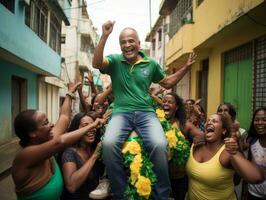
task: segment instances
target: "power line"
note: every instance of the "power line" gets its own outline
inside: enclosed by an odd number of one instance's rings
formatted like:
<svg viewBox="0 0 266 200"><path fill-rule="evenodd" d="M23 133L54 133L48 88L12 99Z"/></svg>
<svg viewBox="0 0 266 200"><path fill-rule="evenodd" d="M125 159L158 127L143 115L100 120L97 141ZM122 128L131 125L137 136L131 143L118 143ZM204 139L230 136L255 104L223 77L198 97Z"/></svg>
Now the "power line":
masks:
<svg viewBox="0 0 266 200"><path fill-rule="evenodd" d="M77 9L85 7L85 9L88 5L89 6L101 3L102 2L106 0L100 0L95 2L89 3L86 5L79 6L77 7L73 7L65 8L62 10L66 10Z"/></svg>

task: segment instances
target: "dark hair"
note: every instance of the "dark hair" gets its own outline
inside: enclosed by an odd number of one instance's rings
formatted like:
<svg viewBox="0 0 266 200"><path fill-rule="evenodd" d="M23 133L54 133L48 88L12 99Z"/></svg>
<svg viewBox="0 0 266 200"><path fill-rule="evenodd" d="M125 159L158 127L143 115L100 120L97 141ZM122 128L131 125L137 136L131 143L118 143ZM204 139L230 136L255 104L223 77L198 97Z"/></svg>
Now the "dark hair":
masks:
<svg viewBox="0 0 266 200"><path fill-rule="evenodd" d="M195 100L193 99L188 99L185 101L186 105L188 101L189 103L189 101L193 104L195 104Z"/></svg>
<svg viewBox="0 0 266 200"><path fill-rule="evenodd" d="M87 115L87 114L83 112L79 112L81 113L76 114L71 121L70 126L69 124L68 132L74 131L78 129L79 129L80 122L83 117Z"/></svg>
<svg viewBox="0 0 266 200"><path fill-rule="evenodd" d="M88 116L92 118L94 121L96 116L94 113L96 112L91 111L87 113L81 112L75 115L72 120L68 129L68 132L74 131L78 129L79 129L80 123L82 118L86 116ZM97 128L95 135L95 140L92 145L92 148L95 149L97 145L98 141L99 143L100 137L99 131Z"/></svg>
<svg viewBox="0 0 266 200"><path fill-rule="evenodd" d="M217 111L218 113L219 108L224 105L227 106L229 111L228 112L234 122L236 118L236 110L234 106L230 103L226 102L225 102L223 103L222 103L218 106Z"/></svg>
<svg viewBox="0 0 266 200"><path fill-rule="evenodd" d="M263 111L266 112L266 107L262 107L258 108L254 111L252 119L249 130L248 129L248 134L247 141L251 142L250 143L250 144L254 142L258 139L259 135L256 130L254 124L254 120L256 115L259 111Z"/></svg>
<svg viewBox="0 0 266 200"><path fill-rule="evenodd" d="M14 123L15 134L17 135L20 140L20 142L19 142L22 147L24 147L29 143L30 139L30 138L29 134L37 129L37 125L35 119L34 121L34 116L37 111L38 110L33 109L29 109L19 113L15 118Z"/></svg>
<svg viewBox="0 0 266 200"><path fill-rule="evenodd" d="M178 120L180 124L180 128L183 129L184 126L186 121L185 110L185 106L182 98L176 94L174 93L168 93L164 96L169 95L173 97L174 97L176 104L178 108L175 113L175 116Z"/></svg>

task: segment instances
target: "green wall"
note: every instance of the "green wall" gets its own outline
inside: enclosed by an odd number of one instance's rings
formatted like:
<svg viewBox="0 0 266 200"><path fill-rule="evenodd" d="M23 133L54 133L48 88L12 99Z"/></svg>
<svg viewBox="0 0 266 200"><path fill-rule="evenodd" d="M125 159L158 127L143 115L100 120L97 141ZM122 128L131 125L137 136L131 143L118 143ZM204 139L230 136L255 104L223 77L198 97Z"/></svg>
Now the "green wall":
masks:
<svg viewBox="0 0 266 200"><path fill-rule="evenodd" d="M11 103L12 101L11 96L12 92L11 89L12 75L14 75L23 78L27 80L27 107L30 108L37 108L37 91L38 93L37 86L37 75L34 73L23 68L19 66L0 59L0 115L0 144L7 140L9 140L11 137L12 115L11 117Z"/></svg>
<svg viewBox="0 0 266 200"><path fill-rule="evenodd" d="M0 3L0 47L6 50L10 53L27 62L34 66L38 70L42 73L46 73L50 75L60 76L61 66L61 56L57 53L38 37L29 27L25 25L24 20L24 8L23 4L16 0L15 8L15 12L13 14Z"/></svg>

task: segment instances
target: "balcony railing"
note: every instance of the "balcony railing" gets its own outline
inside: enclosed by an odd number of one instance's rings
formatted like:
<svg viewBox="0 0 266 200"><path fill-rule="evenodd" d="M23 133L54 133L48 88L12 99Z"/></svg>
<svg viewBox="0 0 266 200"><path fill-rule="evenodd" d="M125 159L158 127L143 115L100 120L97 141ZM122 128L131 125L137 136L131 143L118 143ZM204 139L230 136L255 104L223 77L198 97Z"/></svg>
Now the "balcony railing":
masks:
<svg viewBox="0 0 266 200"><path fill-rule="evenodd" d="M170 15L169 33L169 37L172 38L179 29L185 24L189 23L193 23L193 11L192 0L179 0L176 7Z"/></svg>

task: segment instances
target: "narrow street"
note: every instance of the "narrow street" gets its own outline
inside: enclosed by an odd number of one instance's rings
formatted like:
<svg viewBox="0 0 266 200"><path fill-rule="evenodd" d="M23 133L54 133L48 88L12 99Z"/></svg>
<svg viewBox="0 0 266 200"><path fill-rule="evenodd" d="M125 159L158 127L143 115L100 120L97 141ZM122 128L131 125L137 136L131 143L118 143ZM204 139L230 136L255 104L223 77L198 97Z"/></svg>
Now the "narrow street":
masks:
<svg viewBox="0 0 266 200"><path fill-rule="evenodd" d="M28 175L21 191L34 189L29 194L39 191L51 196L45 198L75 199L75 195L95 196L100 199L112 199L115 192L122 193L135 200L140 196L149 200L159 191L155 183L158 176L166 186L165 192L169 188L171 200L177 195L184 196L188 191L188 183L195 168L191 167L190 172L185 172L190 158L191 141L220 144L212 148L217 153L223 147L228 154L227 158L239 153L244 147L252 152L250 173L254 173L250 181L255 182L266 177L265 142L266 70L266 0L213 1L209 0L26 0L0 0L0 171L0 200L16 200L15 185L11 175L12 166L26 167L20 163L13 162L19 151L25 152L18 160L23 160L32 171ZM108 139L110 150L105 152L110 158L118 154L115 150L122 150L121 141L128 137L123 128L130 131L144 130L144 135L137 134L152 150L149 155L157 172L149 170L143 176L143 167L149 166L139 154L143 149L135 143L129 147L132 152L139 150L135 155L119 153L124 158L124 166L114 165L118 161L113 159L105 166L99 159L103 151L97 144L105 133L114 132ZM266 180L258 186L251 185L248 192L258 198L266 198ZM41 191L56 175L55 181L61 193ZM127 168L127 183L115 188L111 191L108 176L120 183L126 180L122 166ZM203 162L215 156L211 150L194 160ZM155 142L157 148L161 147L160 162L152 153ZM121 117L114 125L110 121L111 111ZM168 171L159 169L171 168L174 159L171 154L183 159L175 160L175 168ZM212 198L203 192L196 191L199 199ZM227 187L230 198L234 198L234 185ZM241 195L241 186L237 186L236 191L239 200ZM150 134L151 130L155 132L158 141L146 134ZM139 124L145 126L151 122L151 127L139 129ZM61 159L55 163L51 158L56 155ZM79 133L72 137L63 133L72 132ZM229 174L226 184L233 183ZM27 148L34 145L35 149L28 152ZM105 123L112 124L107 132ZM218 143L212 141L218 138L223 138ZM122 124L119 131L112 130ZM37 191L34 185L41 182ZM156 112L158 108L161 112L162 118ZM136 123L135 118L141 119L141 123ZM215 189L220 195L228 195ZM229 166L237 172L235 165ZM58 135L60 142L54 142ZM197 181L207 187L204 181ZM88 167L80 173L83 166ZM156 115L147 115L155 111ZM134 113L134 120L129 117ZM68 176L76 171L75 176ZM111 176L113 172L118 176Z"/></svg>

